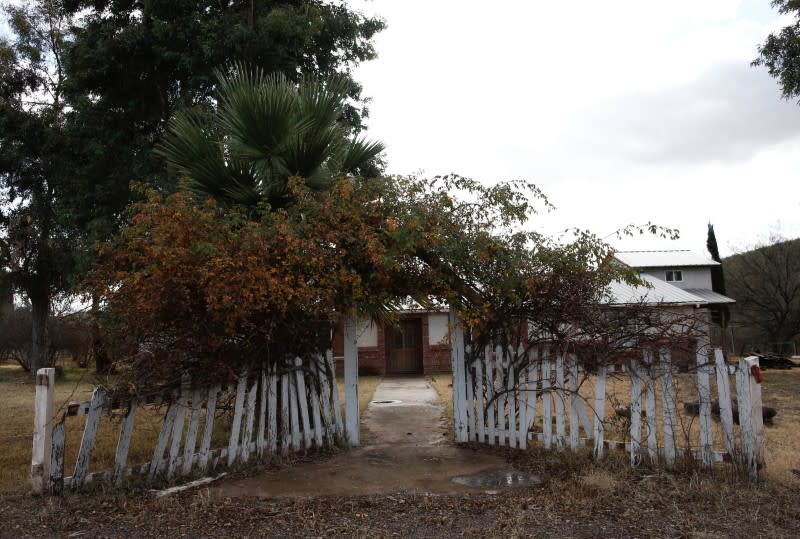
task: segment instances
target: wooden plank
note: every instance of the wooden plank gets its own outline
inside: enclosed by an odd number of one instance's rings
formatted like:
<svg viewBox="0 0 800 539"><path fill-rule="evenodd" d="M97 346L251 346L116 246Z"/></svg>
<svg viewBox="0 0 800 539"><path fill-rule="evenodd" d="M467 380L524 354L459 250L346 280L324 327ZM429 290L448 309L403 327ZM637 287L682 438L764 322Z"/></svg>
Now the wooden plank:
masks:
<svg viewBox="0 0 800 539"><path fill-rule="evenodd" d="M328 370L325 358L321 356L318 359L318 376L320 384L323 423L325 426L324 432L325 442L328 447L333 447L335 438L335 422L332 411L331 402L331 390Z"/></svg>
<svg viewBox="0 0 800 539"><path fill-rule="evenodd" d="M606 365L600 365L598 368L595 391L594 408L595 413L594 426L594 447L593 454L594 458L598 460L603 457L604 424L605 408L606 372Z"/></svg>
<svg viewBox="0 0 800 539"><path fill-rule="evenodd" d="M543 411L542 418L544 441L544 445L545 449L550 449L553 441L552 424L552 405L551 382L551 365L549 357L549 349L545 348L542 352L542 359L541 363L542 375L542 391Z"/></svg>
<svg viewBox="0 0 800 539"><path fill-rule="evenodd" d="M238 457L239 441L241 433L241 425L247 386L247 372L245 371L240 376L237 384L233 415L232 419L230 436L229 440L227 458L227 466L232 466Z"/></svg>
<svg viewBox="0 0 800 539"><path fill-rule="evenodd" d="M565 408L564 385L565 378L564 373L564 356L559 352L556 356L555 370L556 372L556 387L555 391L556 399L555 405L556 411L556 447L560 450L564 450L565 440Z"/></svg>
<svg viewBox="0 0 800 539"><path fill-rule="evenodd" d="M256 439L256 444L257 460L263 461L266 444L266 425L267 395L268 391L267 386L267 381L266 364L262 362L259 389L259 399L258 424Z"/></svg>
<svg viewBox="0 0 800 539"><path fill-rule="evenodd" d="M317 388L320 381L320 375L316 358L310 362L311 382L309 389L309 398L311 402L311 417L313 424L313 431L314 443L317 448L323 448L323 433L324 429L322 423L320 408L320 403L319 392Z"/></svg>
<svg viewBox="0 0 800 539"><path fill-rule="evenodd" d="M268 381L267 394L267 450L271 456L277 455L278 443L278 422L277 417L278 406L277 389L278 377L276 373L276 367L274 363L267 366L268 371L267 376Z"/></svg>
<svg viewBox="0 0 800 539"><path fill-rule="evenodd" d="M466 405L467 427L467 436L469 441L477 441L474 394L474 383L471 365L465 369L466 379Z"/></svg>
<svg viewBox="0 0 800 539"><path fill-rule="evenodd" d="M720 410L720 420L723 431L723 438L726 449L730 455L736 455L731 402L730 383L728 377L728 369L721 348L714 349L718 398Z"/></svg>
<svg viewBox="0 0 800 539"><path fill-rule="evenodd" d="M579 429L579 406L578 402L581 398L579 394L579 387L577 359L574 353L569 355L567 368L569 373L570 414L569 425L569 437L570 447L573 451L577 450L580 436Z"/></svg>
<svg viewBox="0 0 800 539"><path fill-rule="evenodd" d="M485 413L485 401L484 370L485 362L484 358L479 356L474 363L475 367L475 383L477 438L478 443L486 443Z"/></svg>
<svg viewBox="0 0 800 539"><path fill-rule="evenodd" d="M631 378L630 437L631 441L630 446L631 466L638 466L641 462L641 423L642 401L642 378L641 368L638 359L631 359Z"/></svg>
<svg viewBox="0 0 800 539"><path fill-rule="evenodd" d="M90 463L91 455L94 445L99 425L100 419L106 399L107 393L105 389L101 387L96 387L93 391L90 410L87 418L73 475L72 486L73 489L79 488L82 484Z"/></svg>
<svg viewBox="0 0 800 539"><path fill-rule="evenodd" d="M486 346L484 352L486 370L486 394L487 404L486 409L487 423L488 445L496 445L495 406L494 377L494 361L490 347Z"/></svg>
<svg viewBox="0 0 800 539"><path fill-rule="evenodd" d="M122 422L115 457L115 464L112 479L114 486L118 488L122 486L124 479L124 473L127 466L127 461L137 410L137 404L135 400L132 400Z"/></svg>
<svg viewBox="0 0 800 539"><path fill-rule="evenodd" d="M699 443L699 449L701 457L701 465L705 468L710 468L714 466L713 447L712 414L712 409L710 379L710 362L708 349L704 350L698 350L696 354L697 370L697 381L699 397L699 420L700 424Z"/></svg>
<svg viewBox="0 0 800 539"><path fill-rule="evenodd" d="M253 434L255 421L256 401L256 397L258 393L258 383L259 377L255 376L247 394L245 408L245 421L243 438L241 444L240 458L242 463L248 463L250 456L250 446L253 442Z"/></svg>
<svg viewBox="0 0 800 539"><path fill-rule="evenodd" d="M178 406L177 399L173 399L168 408L157 440L156 445L152 459L148 469L148 479L151 483L161 470L163 465L164 457L164 453L171 436Z"/></svg>
<svg viewBox="0 0 800 539"><path fill-rule="evenodd" d="M196 447L197 436L199 428L199 422L202 405L201 389L196 389L192 392L191 401L191 410L184 448L181 472L181 476L189 475L194 462L194 458Z"/></svg>
<svg viewBox="0 0 800 539"><path fill-rule="evenodd" d="M454 309L450 307L449 314L449 323L452 334L451 345L451 362L453 377L453 405L455 438L457 443L463 443L468 441L466 401L466 374L464 328Z"/></svg>
<svg viewBox="0 0 800 539"><path fill-rule="evenodd" d="M344 428L342 418L338 386L336 382L335 363L332 350L328 350L326 356L329 371L331 388L331 405L333 409L336 428L336 438L338 443L346 443Z"/></svg>
<svg viewBox="0 0 800 539"><path fill-rule="evenodd" d="M654 464L658 462L657 429L655 383L652 372L653 366L651 351L644 351L644 360L645 368L641 370L645 384L645 401L647 425L647 444L649 461Z"/></svg>
<svg viewBox="0 0 800 539"><path fill-rule="evenodd" d="M662 348L660 352L660 358L662 393L662 408L664 443L664 454L665 464L667 469L673 469L675 465L676 453L675 433L676 421L675 396L674 386L672 381L671 356L669 349Z"/></svg>
<svg viewBox="0 0 800 539"><path fill-rule="evenodd" d="M519 376L519 389L518 393L519 397L519 430L518 437L520 449L526 449L528 437L528 422L527 413L528 403L527 405L528 389L527 376L528 366L527 361L521 361L521 366ZM524 357L525 351L521 348L520 357Z"/></svg>
<svg viewBox="0 0 800 539"><path fill-rule="evenodd" d="M507 399L508 407L508 445L512 448L516 448L517 444L516 411L516 385L514 365L513 361L509 360L507 370L507 387L506 385L508 400Z"/></svg>
<svg viewBox="0 0 800 539"><path fill-rule="evenodd" d="M304 373L300 367L302 363L301 359L296 357L296 365L295 376L297 392L298 404L302 426L303 441L304 449L307 450L311 448L313 440L313 434L311 430L310 419L308 407L308 398Z"/></svg>
<svg viewBox="0 0 800 539"><path fill-rule="evenodd" d="M177 402L178 406L172 433L167 470L167 480L171 482L175 477L177 470L178 461L180 454L180 446L183 435L183 428L188 402L187 389L182 389Z"/></svg>
<svg viewBox="0 0 800 539"><path fill-rule="evenodd" d="M64 418L52 429L52 446L50 466L49 465L48 491L54 495L62 495L64 486L64 465L65 443L65 437Z"/></svg>
<svg viewBox="0 0 800 539"><path fill-rule="evenodd" d="M47 486L50 475L51 454L53 445L52 440L52 434L54 411L54 392L55 368L42 368L37 370L36 375L34 422L34 430L32 444L31 471L30 477L32 492L36 494L42 494Z"/></svg>
<svg viewBox="0 0 800 539"><path fill-rule="evenodd" d="M527 429L529 433L533 431L537 414L537 399L539 376L538 349L532 348L529 352L529 362L527 375L528 381L528 393L526 399L527 415Z"/></svg>
<svg viewBox="0 0 800 539"><path fill-rule="evenodd" d="M210 447L212 436L216 409L217 395L221 390L220 386L215 386L209 389L206 405L206 412L203 436L201 442L198 459L198 467L201 473L205 473L208 467L210 452Z"/></svg>
<svg viewBox="0 0 800 539"><path fill-rule="evenodd" d="M506 363L503 353L503 348L499 345L495 347L495 393L497 396L496 402L497 412L497 427L498 445L503 446L506 444L506 408L508 396L505 383L507 376Z"/></svg>
<svg viewBox="0 0 800 539"><path fill-rule="evenodd" d="M752 371L757 370L760 374L760 366L758 357L754 356L743 359L747 371L749 387L751 410L750 408L751 421L753 432L754 459L749 468L752 479L764 478L766 473L765 448L765 437L763 419L763 410L760 380L755 377Z"/></svg>
<svg viewBox="0 0 800 539"><path fill-rule="evenodd" d="M738 407L738 413L741 435L741 463L744 469L751 473L751 468L754 464L755 458L754 442L755 438L752 424L750 394L747 367L745 360L740 360L739 367L736 372L735 379Z"/></svg>
<svg viewBox="0 0 800 539"><path fill-rule="evenodd" d="M281 419L280 424L281 442L281 455L288 455L292 440L290 418L290 377L288 373L283 373L280 380L281 386L281 396L280 403Z"/></svg>
<svg viewBox="0 0 800 539"><path fill-rule="evenodd" d="M347 441L352 448L360 445L360 420L358 374L357 326L357 320L355 316L347 316L344 322L344 375L345 397L345 429Z"/></svg>
<svg viewBox="0 0 800 539"><path fill-rule="evenodd" d="M290 421L291 443L291 447L294 452L298 452L302 448L302 443L298 405L298 394L295 376L289 375L288 380Z"/></svg>

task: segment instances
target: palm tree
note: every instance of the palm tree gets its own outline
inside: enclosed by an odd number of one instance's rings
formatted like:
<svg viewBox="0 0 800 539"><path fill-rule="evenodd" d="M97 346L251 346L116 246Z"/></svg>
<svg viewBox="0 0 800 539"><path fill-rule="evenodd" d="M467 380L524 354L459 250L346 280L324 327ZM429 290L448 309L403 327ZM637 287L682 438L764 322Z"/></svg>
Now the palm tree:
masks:
<svg viewBox="0 0 800 539"><path fill-rule="evenodd" d="M287 187L289 178L300 177L313 190L326 190L337 177L356 175L384 150L383 144L360 137L350 137L345 127L339 123L347 89L345 81L337 79L323 81L313 78L303 79L297 86L280 74L265 75L262 70L251 70L241 65L234 65L227 74L218 71L218 107L211 113L194 109L180 112L172 121L159 151L185 178L187 187L199 195L212 197L221 202L253 206L265 201L273 208L284 206L292 201Z"/></svg>

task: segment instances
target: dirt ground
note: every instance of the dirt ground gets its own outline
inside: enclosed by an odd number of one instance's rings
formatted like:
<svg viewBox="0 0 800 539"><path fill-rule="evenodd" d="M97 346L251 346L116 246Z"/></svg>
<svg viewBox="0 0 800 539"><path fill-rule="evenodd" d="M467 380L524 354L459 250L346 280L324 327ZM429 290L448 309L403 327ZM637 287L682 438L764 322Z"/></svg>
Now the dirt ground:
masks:
<svg viewBox="0 0 800 539"><path fill-rule="evenodd" d="M213 488L200 488L160 499L148 491L118 492L100 490L59 498L39 498L18 492L0 495L0 537L260 537L265 536L444 537L471 536L488 537L799 537L800 533L800 443L796 433L800 423L800 369L788 372L767 371L764 384L764 401L780 408L774 424L766 428L768 481L756 485L732 477L728 468L721 467L712 472L698 472L690 467L671 473L645 468L631 469L625 454L612 452L601 463L592 462L587 453L547 452L537 448L524 452L469 446L465 449L485 458L502 459L510 468L533 473L544 479L538 486L505 490L465 492L443 495L413 494L401 489L393 493L356 496L308 496L286 499L212 495ZM336 455L309 455L303 459L313 461L336 458ZM234 481L261 473L253 471L229 478ZM263 470L275 474L289 463Z"/></svg>

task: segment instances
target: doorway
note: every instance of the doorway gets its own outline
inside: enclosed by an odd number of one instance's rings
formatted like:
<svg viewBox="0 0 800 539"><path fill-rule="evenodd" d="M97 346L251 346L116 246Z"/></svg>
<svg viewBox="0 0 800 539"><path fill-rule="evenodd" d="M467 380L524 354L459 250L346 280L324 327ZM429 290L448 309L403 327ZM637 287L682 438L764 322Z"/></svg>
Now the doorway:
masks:
<svg viewBox="0 0 800 539"><path fill-rule="evenodd" d="M397 326L390 327L387 332L387 342L389 346L389 353L387 374L414 374L423 372L422 339L422 322L420 318L402 319Z"/></svg>

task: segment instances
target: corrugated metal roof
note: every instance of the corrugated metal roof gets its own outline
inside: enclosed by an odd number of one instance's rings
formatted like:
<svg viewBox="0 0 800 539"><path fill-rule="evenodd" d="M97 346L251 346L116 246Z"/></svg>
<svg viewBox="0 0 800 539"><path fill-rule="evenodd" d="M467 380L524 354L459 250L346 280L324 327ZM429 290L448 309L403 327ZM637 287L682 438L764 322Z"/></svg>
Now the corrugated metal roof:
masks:
<svg viewBox="0 0 800 539"><path fill-rule="evenodd" d="M641 286L633 286L626 283L614 281L609 288L612 298L610 302L612 305L635 304L643 303L649 305L659 304L682 305L704 305L708 302L701 297L686 290L681 289L666 282L646 274L641 274L641 278L650 284L652 288Z"/></svg>
<svg viewBox="0 0 800 539"><path fill-rule="evenodd" d="M731 304L736 302L735 300L723 295L707 289L690 288L684 290L703 299L708 303L715 304Z"/></svg>
<svg viewBox="0 0 800 539"><path fill-rule="evenodd" d="M707 256L700 255L688 250L662 250L660 251L619 251L615 253L615 258L630 267L637 268L660 267L703 266L715 266L720 264Z"/></svg>

